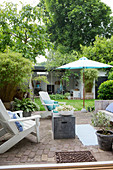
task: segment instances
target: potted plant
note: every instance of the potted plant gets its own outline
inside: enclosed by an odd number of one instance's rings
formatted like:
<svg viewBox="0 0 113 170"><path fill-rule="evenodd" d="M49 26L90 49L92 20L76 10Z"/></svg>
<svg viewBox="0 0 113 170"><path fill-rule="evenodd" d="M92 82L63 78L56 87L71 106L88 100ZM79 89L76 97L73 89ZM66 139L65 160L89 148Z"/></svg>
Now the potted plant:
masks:
<svg viewBox="0 0 113 170"><path fill-rule="evenodd" d="M23 110L23 117L27 117L32 115L30 114L35 111L38 111L39 110L39 106L34 102L30 99L28 98L24 98L21 100L20 100L16 98L15 99L12 105L13 110L15 111L19 110Z"/></svg>
<svg viewBox="0 0 113 170"><path fill-rule="evenodd" d="M59 113L59 114L64 115L73 115L73 113L75 109L73 106L67 105L61 105L63 106L59 106L54 109L54 111L60 112Z"/></svg>
<svg viewBox="0 0 113 170"><path fill-rule="evenodd" d="M99 148L105 151L109 151L112 150L113 135L113 131L110 130L110 126L111 126L109 117L106 116L104 112L99 112L94 114L93 113L92 123L95 127L99 127L99 130L96 131L97 138L98 140Z"/></svg>
<svg viewBox="0 0 113 170"><path fill-rule="evenodd" d="M64 94L64 98L66 99L70 99L70 92L69 94L68 92Z"/></svg>
<svg viewBox="0 0 113 170"><path fill-rule="evenodd" d="M88 106L87 108L88 112L92 112L96 109L92 106Z"/></svg>
<svg viewBox="0 0 113 170"><path fill-rule="evenodd" d="M97 80L98 76L98 70L96 69L84 69L85 81L85 98L88 99L93 99L93 95L92 90L94 84L94 80ZM83 81L83 69L81 72L81 78Z"/></svg>

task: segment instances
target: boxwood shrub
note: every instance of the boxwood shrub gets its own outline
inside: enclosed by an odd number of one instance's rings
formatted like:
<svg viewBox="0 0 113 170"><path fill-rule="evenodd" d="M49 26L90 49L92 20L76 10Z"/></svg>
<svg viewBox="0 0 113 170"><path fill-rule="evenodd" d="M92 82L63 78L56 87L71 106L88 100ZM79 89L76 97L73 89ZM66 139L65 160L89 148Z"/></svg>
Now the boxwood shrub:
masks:
<svg viewBox="0 0 113 170"><path fill-rule="evenodd" d="M99 86L98 95L99 93L98 97L99 99L108 100L113 99L113 80L108 80L104 82Z"/></svg>

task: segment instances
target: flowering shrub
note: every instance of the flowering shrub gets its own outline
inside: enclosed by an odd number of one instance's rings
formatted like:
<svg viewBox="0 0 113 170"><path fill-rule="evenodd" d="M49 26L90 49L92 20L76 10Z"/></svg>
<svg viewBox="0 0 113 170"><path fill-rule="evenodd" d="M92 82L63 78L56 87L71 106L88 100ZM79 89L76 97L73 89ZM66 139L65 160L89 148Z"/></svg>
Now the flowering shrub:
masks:
<svg viewBox="0 0 113 170"><path fill-rule="evenodd" d="M76 109L72 106L68 105L63 105L58 107L57 108L56 106L55 111L69 111L74 110Z"/></svg>

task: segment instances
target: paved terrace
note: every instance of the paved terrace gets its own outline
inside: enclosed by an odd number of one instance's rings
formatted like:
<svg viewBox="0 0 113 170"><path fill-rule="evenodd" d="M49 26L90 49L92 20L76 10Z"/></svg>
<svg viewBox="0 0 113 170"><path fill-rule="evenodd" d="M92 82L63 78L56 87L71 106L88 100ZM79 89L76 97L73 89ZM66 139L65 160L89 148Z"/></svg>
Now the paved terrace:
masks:
<svg viewBox="0 0 113 170"><path fill-rule="evenodd" d="M103 151L99 149L98 150L98 146L83 146L83 145L79 140L77 136L76 137L75 139L66 139L54 140L52 137L52 123L51 119L41 119L40 124L40 143L37 144L35 141L35 137L34 137L31 135L30 135L26 138L25 138L5 153L0 155L0 165L7 165L26 164L45 164L52 163L52 164L56 163L55 156L55 152L58 151L84 151L89 150L97 160L98 161L109 161L113 160L113 151ZM91 122L91 113L87 113L75 112L76 120L76 124L90 124ZM39 113L40 112L36 113L39 114Z"/></svg>

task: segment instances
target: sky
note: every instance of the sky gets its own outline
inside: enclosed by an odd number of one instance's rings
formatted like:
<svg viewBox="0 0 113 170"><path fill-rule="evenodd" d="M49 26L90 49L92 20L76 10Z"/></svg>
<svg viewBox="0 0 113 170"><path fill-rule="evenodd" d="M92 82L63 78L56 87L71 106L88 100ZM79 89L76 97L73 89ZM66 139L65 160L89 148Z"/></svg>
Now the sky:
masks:
<svg viewBox="0 0 113 170"><path fill-rule="evenodd" d="M38 0L5 0L7 2L11 2L15 3L20 4L20 1L22 1L23 4L29 4L33 6L38 5L36 4L40 1ZM111 9L113 14L113 0L100 0L103 2L109 6L110 6ZM44 56L40 56L37 60L38 63L40 63L44 61L46 61L46 60ZM0 0L0 4L1 4L5 1L4 0Z"/></svg>

